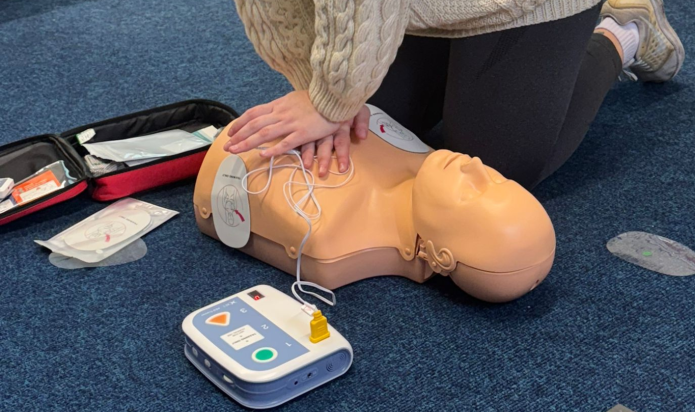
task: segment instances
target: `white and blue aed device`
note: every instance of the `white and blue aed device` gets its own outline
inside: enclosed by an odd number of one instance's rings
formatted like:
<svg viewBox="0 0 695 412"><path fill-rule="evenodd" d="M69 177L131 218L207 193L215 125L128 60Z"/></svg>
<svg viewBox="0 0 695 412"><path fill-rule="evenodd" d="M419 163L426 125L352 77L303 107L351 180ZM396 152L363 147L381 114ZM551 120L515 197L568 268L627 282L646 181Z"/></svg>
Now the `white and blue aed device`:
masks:
<svg viewBox="0 0 695 412"><path fill-rule="evenodd" d="M186 338L185 355L207 378L228 395L244 406L255 409L272 408L290 400L346 373L352 364L353 352L350 343L329 324L330 336L315 344L310 341L310 322L312 318L295 299L267 285L258 285L198 310L185 317L182 327Z"/></svg>

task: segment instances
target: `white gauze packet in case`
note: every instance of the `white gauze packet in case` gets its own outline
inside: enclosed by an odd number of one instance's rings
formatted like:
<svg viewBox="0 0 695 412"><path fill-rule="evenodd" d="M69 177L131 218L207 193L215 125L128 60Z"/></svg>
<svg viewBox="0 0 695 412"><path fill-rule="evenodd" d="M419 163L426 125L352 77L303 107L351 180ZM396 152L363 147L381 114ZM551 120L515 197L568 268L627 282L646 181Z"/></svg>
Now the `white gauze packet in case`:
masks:
<svg viewBox="0 0 695 412"><path fill-rule="evenodd" d="M40 169L28 177L16 183L9 179L0 179L0 188L4 193L4 188L9 187L8 183L13 183L8 195L12 195L5 200L0 197L0 215L13 208L27 204L35 200L48 195L75 183L76 179L72 177L63 160L48 165Z"/></svg>
<svg viewBox="0 0 695 412"><path fill-rule="evenodd" d="M95 143L86 143L82 145L91 155L99 158L116 162L127 162L171 156L204 147L210 145L215 139L219 130L212 125L192 133L178 129L166 131L139 137Z"/></svg>
<svg viewBox="0 0 695 412"><path fill-rule="evenodd" d="M0 201L4 200L4 199L10 195L14 186L14 180L10 178L0 178Z"/></svg>
<svg viewBox="0 0 695 412"><path fill-rule="evenodd" d="M99 262L109 257L156 228L178 214L178 212L157 206L131 198L126 198L111 205L46 241L35 240L36 243L62 255L72 257L90 263Z"/></svg>

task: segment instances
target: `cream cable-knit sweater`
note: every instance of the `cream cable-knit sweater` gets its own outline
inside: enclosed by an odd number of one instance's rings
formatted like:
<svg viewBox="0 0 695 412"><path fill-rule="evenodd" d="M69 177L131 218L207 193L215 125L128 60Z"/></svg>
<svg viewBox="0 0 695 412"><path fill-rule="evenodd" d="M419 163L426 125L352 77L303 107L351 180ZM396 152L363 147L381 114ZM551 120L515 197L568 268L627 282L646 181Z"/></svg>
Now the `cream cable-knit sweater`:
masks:
<svg viewBox="0 0 695 412"><path fill-rule="evenodd" d="M238 13L244 24L247 35L258 53L271 67L284 75L296 90L308 90L312 103L323 116L332 121L344 121L352 118L380 85L394 59L405 34L438 37L464 37L555 20L571 16L597 5L602 0L235 0Z"/></svg>

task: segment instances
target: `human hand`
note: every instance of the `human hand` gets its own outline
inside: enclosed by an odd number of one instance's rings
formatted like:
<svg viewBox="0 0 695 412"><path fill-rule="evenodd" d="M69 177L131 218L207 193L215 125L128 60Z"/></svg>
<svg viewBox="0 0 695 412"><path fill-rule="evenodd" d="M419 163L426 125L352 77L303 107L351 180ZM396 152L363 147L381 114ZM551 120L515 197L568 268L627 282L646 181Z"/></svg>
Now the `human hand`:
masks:
<svg viewBox="0 0 695 412"><path fill-rule="evenodd" d="M340 173L346 172L349 162L350 130L350 122L343 122L340 126L337 132L332 136L328 136L317 141L303 144L301 150L301 156L305 168L309 169L313 167L315 155L319 165L319 177L325 177L330 166L333 149L335 151Z"/></svg>
<svg viewBox="0 0 695 412"><path fill-rule="evenodd" d="M275 145L261 152L262 157L268 157L275 156L308 143L332 136L341 128L341 123L332 122L323 117L315 108L311 102L307 91L294 91L269 103L254 107L248 110L233 123L228 132L229 140L224 146L224 150L236 154L248 151L283 136L282 140Z"/></svg>
<svg viewBox="0 0 695 412"><path fill-rule="evenodd" d="M228 132L229 140L224 146L224 150L236 154L248 151L280 137L285 136L278 144L261 152L262 157L272 157L301 146L305 168L313 167L314 155L318 153L319 167L319 176L323 177L327 174L333 148L335 148L340 172L347 170L349 159L350 127L355 128L356 134L361 140L367 137L369 110L365 105L351 121L340 123L330 122L317 111L311 102L307 91L295 91L269 103L249 109L233 123Z"/></svg>
<svg viewBox="0 0 695 412"><path fill-rule="evenodd" d="M316 155L319 165L319 177L323 177L327 174L331 159L331 155L334 148L338 162L339 170L342 174L347 170L349 162L350 130L354 128L356 136L361 140L365 140L367 136L370 113L368 107L364 106L352 120L342 123L339 129L334 136L329 136L316 142L305 143L301 148L304 167L308 169L312 167L314 162L314 156Z"/></svg>
<svg viewBox="0 0 695 412"><path fill-rule="evenodd" d="M355 130L355 134L362 140L366 139L368 134L370 113L369 108L364 104L351 123L351 127Z"/></svg>

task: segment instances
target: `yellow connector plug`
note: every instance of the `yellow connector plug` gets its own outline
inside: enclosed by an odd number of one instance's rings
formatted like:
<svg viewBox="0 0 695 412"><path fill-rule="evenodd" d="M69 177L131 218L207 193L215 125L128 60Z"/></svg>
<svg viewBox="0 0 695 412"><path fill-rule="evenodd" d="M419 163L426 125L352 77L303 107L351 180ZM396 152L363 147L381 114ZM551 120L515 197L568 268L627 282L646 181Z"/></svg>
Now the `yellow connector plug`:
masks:
<svg viewBox="0 0 695 412"><path fill-rule="evenodd" d="M330 333L328 329L328 325L327 318L323 316L320 310L316 310L313 314L313 318L310 323L311 335L309 340L313 343L317 343L321 341L330 337Z"/></svg>

